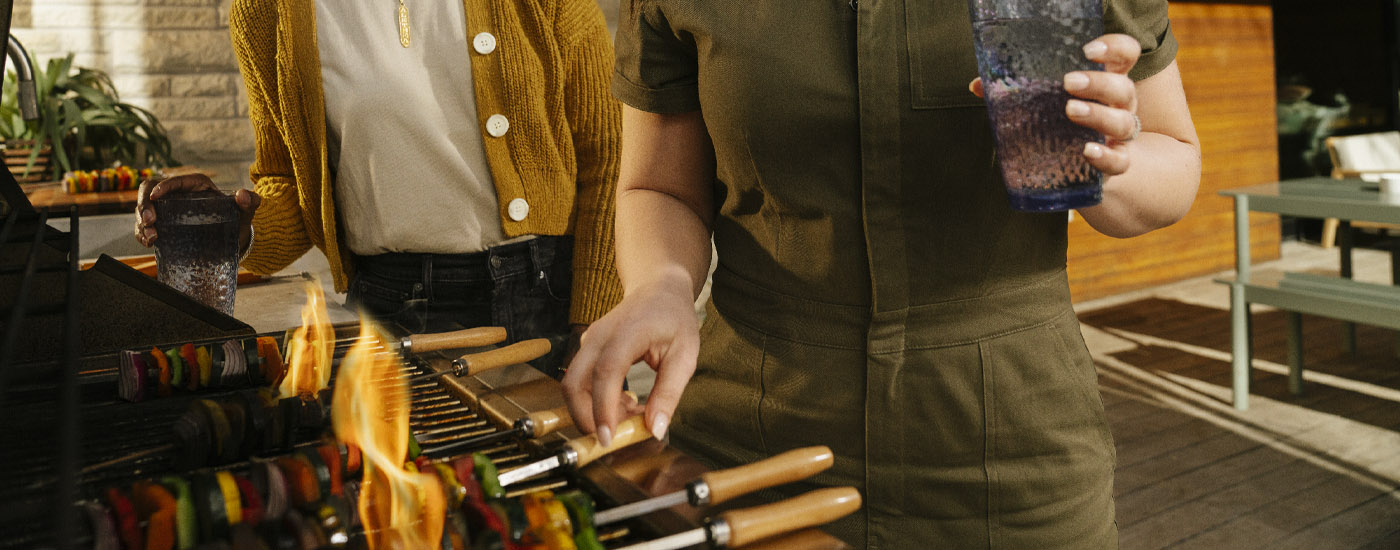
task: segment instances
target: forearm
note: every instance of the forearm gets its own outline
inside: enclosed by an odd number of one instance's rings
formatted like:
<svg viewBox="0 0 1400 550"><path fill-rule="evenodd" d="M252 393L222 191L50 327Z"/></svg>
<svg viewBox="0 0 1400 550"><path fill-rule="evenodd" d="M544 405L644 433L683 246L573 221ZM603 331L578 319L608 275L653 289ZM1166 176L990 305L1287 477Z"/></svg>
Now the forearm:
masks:
<svg viewBox="0 0 1400 550"><path fill-rule="evenodd" d="M619 192L617 204L617 266L625 296L649 286L663 285L688 291L693 301L703 287L711 261L710 228L690 206L674 196L652 189L632 189Z"/></svg>
<svg viewBox="0 0 1400 550"><path fill-rule="evenodd" d="M1106 235L1119 238L1133 237L1173 224L1187 213L1195 197L1200 178L1201 164L1198 146L1166 135L1145 132L1129 145L1133 161L1129 171L1105 180L1103 202L1096 206L1082 209L1078 212L1096 230Z"/></svg>
<svg viewBox="0 0 1400 550"><path fill-rule="evenodd" d="M1100 205L1079 210L1089 224L1104 235L1121 238L1137 236L1175 223L1187 213L1196 195L1201 175L1200 145L1187 105L1177 66L1174 62L1161 72L1136 83L1137 110L1142 130L1134 140L1120 143L1128 160L1126 171L1107 178L1104 184L1104 198Z"/></svg>

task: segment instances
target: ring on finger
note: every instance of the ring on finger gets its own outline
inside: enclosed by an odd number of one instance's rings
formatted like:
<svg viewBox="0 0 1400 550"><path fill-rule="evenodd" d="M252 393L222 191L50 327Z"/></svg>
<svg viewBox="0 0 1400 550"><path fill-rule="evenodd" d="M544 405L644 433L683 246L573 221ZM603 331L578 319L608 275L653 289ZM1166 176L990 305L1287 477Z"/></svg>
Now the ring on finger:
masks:
<svg viewBox="0 0 1400 550"><path fill-rule="evenodd" d="M1134 113L1133 115L1134 127L1129 137L1118 141L1127 142L1136 139L1140 133L1142 128L1142 124L1138 115Z"/></svg>

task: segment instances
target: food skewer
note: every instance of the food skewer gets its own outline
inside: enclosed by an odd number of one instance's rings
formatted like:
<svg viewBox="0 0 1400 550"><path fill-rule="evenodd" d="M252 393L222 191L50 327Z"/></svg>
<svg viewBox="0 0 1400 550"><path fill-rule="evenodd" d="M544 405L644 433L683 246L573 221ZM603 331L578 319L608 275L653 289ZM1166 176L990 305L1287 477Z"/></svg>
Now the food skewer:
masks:
<svg viewBox="0 0 1400 550"><path fill-rule="evenodd" d="M815 490L793 498L771 504L726 512L721 514L704 527L665 537L624 547L617 550L675 550L709 542L714 548L736 547L777 535L828 523L856 511L862 505L859 493L853 486Z"/></svg>
<svg viewBox="0 0 1400 550"><path fill-rule="evenodd" d="M687 502L696 507L723 503L733 498L771 487L805 479L829 468L834 463L834 457L830 449L824 445L796 449L756 462L724 470L708 472L690 482L681 490L599 512L594 515L594 525L604 525L639 516Z"/></svg>
<svg viewBox="0 0 1400 550"><path fill-rule="evenodd" d="M487 351L464 355L452 361L452 369L415 376L408 379L410 385L437 378L450 374L458 377L478 374L485 371L526 362L542 357L552 349L548 339L538 338L523 341Z"/></svg>
<svg viewBox="0 0 1400 550"><path fill-rule="evenodd" d="M555 455L500 474L499 479L501 486L510 485L560 467L571 467L580 468L612 452L651 438L651 434L647 429L642 415L637 415L618 424L610 446L601 445L594 434L584 436L570 440Z"/></svg>

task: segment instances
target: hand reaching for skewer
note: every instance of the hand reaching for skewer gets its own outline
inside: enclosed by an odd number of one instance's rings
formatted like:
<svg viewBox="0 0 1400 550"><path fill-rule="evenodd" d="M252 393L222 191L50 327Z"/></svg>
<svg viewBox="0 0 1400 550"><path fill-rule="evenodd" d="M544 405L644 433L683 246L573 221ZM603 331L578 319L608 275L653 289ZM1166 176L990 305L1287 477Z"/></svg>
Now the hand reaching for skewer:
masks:
<svg viewBox="0 0 1400 550"><path fill-rule="evenodd" d="M698 325L695 318L691 285L688 281L663 281L630 291L622 302L606 315L593 323L583 335L580 348L562 381L569 407L578 428L585 433L596 434L600 443L606 446L612 439L616 427L633 404L621 392L629 368L638 361L644 361L658 373L645 407L646 426L657 440L663 439L685 386L695 370L699 347Z"/></svg>

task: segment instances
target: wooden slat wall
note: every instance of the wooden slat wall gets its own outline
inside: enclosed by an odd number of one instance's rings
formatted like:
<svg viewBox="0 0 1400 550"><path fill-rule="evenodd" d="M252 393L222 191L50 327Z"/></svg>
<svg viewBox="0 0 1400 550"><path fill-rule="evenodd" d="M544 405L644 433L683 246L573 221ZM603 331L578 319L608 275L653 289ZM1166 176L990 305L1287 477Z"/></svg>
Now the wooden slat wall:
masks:
<svg viewBox="0 0 1400 550"><path fill-rule="evenodd" d="M1218 190L1275 181L1278 175L1275 84L1271 7L1265 2L1170 2L1172 28L1181 46L1177 57L1187 97L1202 145L1203 171L1199 193L1190 214L1176 225L1137 238L1122 240L1103 237L1081 220L1071 222L1068 269L1074 299L1081 301L1233 268L1233 202L1217 194ZM1251 242L1256 260L1277 258L1279 246L1278 216L1255 215L1251 217Z"/></svg>

